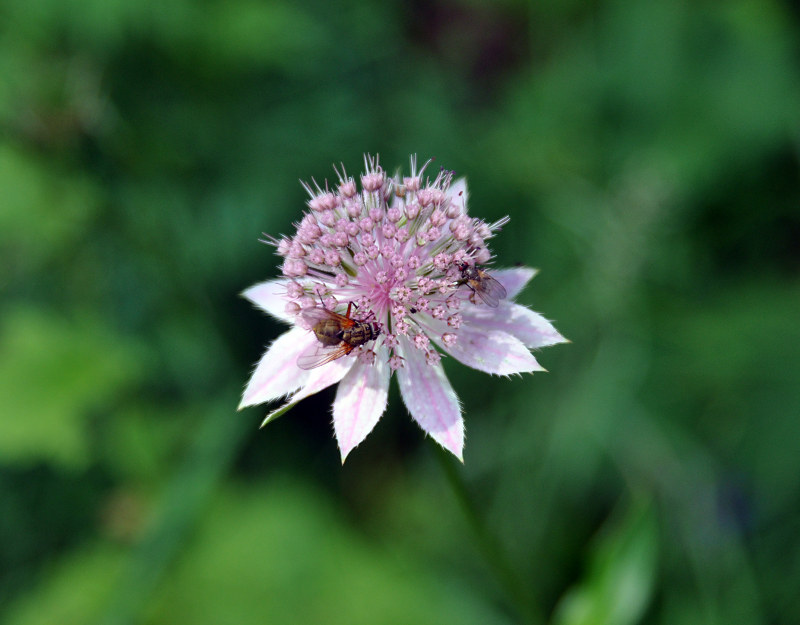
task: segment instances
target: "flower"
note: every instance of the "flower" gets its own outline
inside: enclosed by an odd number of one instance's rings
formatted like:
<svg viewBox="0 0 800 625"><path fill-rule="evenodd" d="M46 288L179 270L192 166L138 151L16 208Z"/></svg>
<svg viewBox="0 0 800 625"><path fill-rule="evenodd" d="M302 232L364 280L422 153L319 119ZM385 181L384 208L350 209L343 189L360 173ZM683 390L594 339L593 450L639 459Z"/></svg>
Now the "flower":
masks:
<svg viewBox="0 0 800 625"><path fill-rule="evenodd" d="M259 361L244 392L239 409L289 396L285 403L265 417L262 427L308 396L338 382L333 408L333 424L342 460L370 433L386 409L390 376L396 374L403 400L414 420L441 446L463 459L464 429L460 404L440 362L442 353L478 370L501 376L543 370L529 350L566 341L548 320L512 299L536 273L532 268L519 268L487 271L482 266L492 258L487 243L508 218L490 224L467 215L467 189L464 179L453 180L453 172L442 170L432 179L423 176L431 160L418 170L413 156L409 177L388 177L375 157L365 156L365 170L359 184L342 169L336 189L305 184L310 200L293 237L267 238L283 259L281 278L254 285L242 294L256 306L294 327L277 338ZM343 328L353 325L353 332L344 335Z"/></svg>

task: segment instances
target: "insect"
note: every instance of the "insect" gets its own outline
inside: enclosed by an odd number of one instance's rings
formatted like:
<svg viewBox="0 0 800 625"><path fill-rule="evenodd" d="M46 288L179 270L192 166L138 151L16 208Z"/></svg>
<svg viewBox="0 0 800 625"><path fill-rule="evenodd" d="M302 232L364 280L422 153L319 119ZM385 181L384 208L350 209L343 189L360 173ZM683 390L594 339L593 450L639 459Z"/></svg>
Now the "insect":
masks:
<svg viewBox="0 0 800 625"><path fill-rule="evenodd" d="M461 263L459 267L462 277L458 284L466 284L473 292L479 296L484 303L490 307L494 308L498 307L500 300L506 298L507 294L506 290L501 283L494 278L487 272L477 265L471 265L467 263Z"/></svg>
<svg viewBox="0 0 800 625"><path fill-rule="evenodd" d="M328 363L350 353L356 348L378 337L381 332L380 325L374 321L360 321L350 318L352 301L348 306L345 316L324 308L311 308L303 310L301 314L305 320L312 324L312 329L318 341L299 356L296 362L299 368L307 370L315 368Z"/></svg>

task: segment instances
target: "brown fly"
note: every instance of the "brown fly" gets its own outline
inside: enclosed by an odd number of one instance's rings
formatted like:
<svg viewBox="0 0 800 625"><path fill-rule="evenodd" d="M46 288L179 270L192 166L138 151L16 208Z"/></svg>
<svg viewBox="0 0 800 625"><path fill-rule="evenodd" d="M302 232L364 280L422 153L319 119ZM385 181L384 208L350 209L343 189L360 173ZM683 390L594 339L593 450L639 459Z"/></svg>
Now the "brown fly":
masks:
<svg viewBox="0 0 800 625"><path fill-rule="evenodd" d="M349 354L356 348L363 345L376 338L381 332L380 324L373 321L358 321L350 317L352 302L348 305L346 314L342 315L324 308L311 308L303 310L301 314L304 319L311 324L312 329L318 341L302 353L297 360L298 367L307 370L321 366Z"/></svg>

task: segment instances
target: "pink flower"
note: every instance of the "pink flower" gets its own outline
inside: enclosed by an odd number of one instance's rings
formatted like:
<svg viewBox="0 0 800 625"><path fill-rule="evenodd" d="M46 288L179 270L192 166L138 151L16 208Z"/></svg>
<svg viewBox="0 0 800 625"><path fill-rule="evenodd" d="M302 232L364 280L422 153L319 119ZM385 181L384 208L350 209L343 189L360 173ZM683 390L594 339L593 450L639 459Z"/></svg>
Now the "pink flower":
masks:
<svg viewBox="0 0 800 625"><path fill-rule="evenodd" d="M333 406L333 425L343 460L371 431L386 409L390 377L396 373L402 398L414 420L439 444L462 460L464 432L460 403L440 364L442 353L478 370L501 376L544 370L528 350L566 342L547 319L512 300L536 272L528 268L488 270L479 266L492 257L486 243L509 218L491 224L467 215L467 191L464 179L454 181L452 172L442 170L432 179L422 176L430 161L418 171L412 156L410 176L389 178L374 157L366 156L360 192L355 180L342 171L336 191L304 184L311 198L292 238L271 239L283 261L281 278L254 285L242 294L258 307L294 327L276 339L260 360L243 394L240 408L286 398L286 402L266 417L262 425L280 416L299 401L331 385L339 383ZM343 315L348 308L351 320L326 322L324 309ZM352 325L357 332L343 334L339 324Z"/></svg>

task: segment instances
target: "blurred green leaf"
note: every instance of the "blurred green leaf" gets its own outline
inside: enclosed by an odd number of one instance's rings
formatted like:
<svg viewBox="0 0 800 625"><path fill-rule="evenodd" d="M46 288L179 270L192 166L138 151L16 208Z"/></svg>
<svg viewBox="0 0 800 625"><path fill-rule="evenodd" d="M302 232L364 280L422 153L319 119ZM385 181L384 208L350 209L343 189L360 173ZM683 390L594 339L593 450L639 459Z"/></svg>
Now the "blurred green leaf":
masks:
<svg viewBox="0 0 800 625"><path fill-rule="evenodd" d="M632 504L627 503L606 524L592 549L587 572L583 580L565 595L558 607L554 620L557 625L631 625L641 621L652 595L655 581L658 536L654 510L647 500L639 500Z"/></svg>
<svg viewBox="0 0 800 625"><path fill-rule="evenodd" d="M99 618L103 605L119 575L124 559L124 551L120 548L105 544L85 548L71 554L49 567L34 591L22 597L11 606L6 606L5 623L16 625L36 625L48 623L58 623L62 625L86 625L95 621Z"/></svg>
<svg viewBox="0 0 800 625"><path fill-rule="evenodd" d="M97 212L100 193L89 177L82 174L63 171L51 162L23 149L0 143L0 188L4 189L0 220L0 284L8 280L10 275L40 268L43 262L61 257L85 235L92 216Z"/></svg>
<svg viewBox="0 0 800 625"><path fill-rule="evenodd" d="M365 541L346 526L324 498L296 483L276 483L266 492L228 492L217 503L155 603L149 624L236 623L322 623L348 625L474 623L498 622L496 613L478 598L468 599L464 592L430 575L410 558ZM235 576L218 574L233 567L240 572Z"/></svg>
<svg viewBox="0 0 800 625"><path fill-rule="evenodd" d="M324 24L315 19L312 13L295 3L273 1L269 3L258 2L253 0L236 0L236 7L225 4L215 5L209 13L204 12L199 32L198 51L204 54L206 63L216 64L223 62L230 64L254 63L282 66L288 69L296 66L300 56L312 53L327 43L328 34Z"/></svg>
<svg viewBox="0 0 800 625"><path fill-rule="evenodd" d="M187 433L185 425L190 418L196 418L196 410L189 410L190 416L176 415L176 409L159 405L152 407L133 402L116 411L113 418L104 423L105 435L103 448L99 455L116 475L138 484L144 482L153 486L158 485L171 468L177 448L184 444Z"/></svg>
<svg viewBox="0 0 800 625"><path fill-rule="evenodd" d="M4 417L0 421L0 456L6 461L30 462L46 460L71 466L82 466L89 462L89 434L87 418L105 409L136 381L142 371L142 352L112 332L99 320L88 317L72 320L28 306L19 305L5 311L0 328L0 394L3 398Z"/></svg>
<svg viewBox="0 0 800 625"><path fill-rule="evenodd" d="M153 602L144 609L147 624L191 625L324 623L328 625L420 625L507 623L507 619L466 588L431 574L408 554L396 552L353 531L324 495L294 481L275 480L268 489L231 487L220 494L162 583ZM40 624L83 625L96 621L120 570L119 553L102 544L84 553L77 553L53 570L42 585L10 609L7 625L33 625Z"/></svg>
<svg viewBox="0 0 800 625"><path fill-rule="evenodd" d="M794 492L800 478L800 457L792 451L790 431L798 426L796 416L800 410L800 387L797 383L797 373L800 369L800 354L795 347L800 341L800 329L793 314L800 308L800 289L783 287L773 280L739 279L735 285L721 286L706 295L703 307L698 309L695 300L683 299L672 301L658 316L659 349L651 389L656 395L654 404L674 405L677 413L684 413L691 404L703 405L703 421L697 426L719 431L715 444L727 447L741 459L749 459L752 454L764 455L757 459L765 478L769 474L771 494L784 491ZM772 416L768 428L760 416L765 409Z"/></svg>

